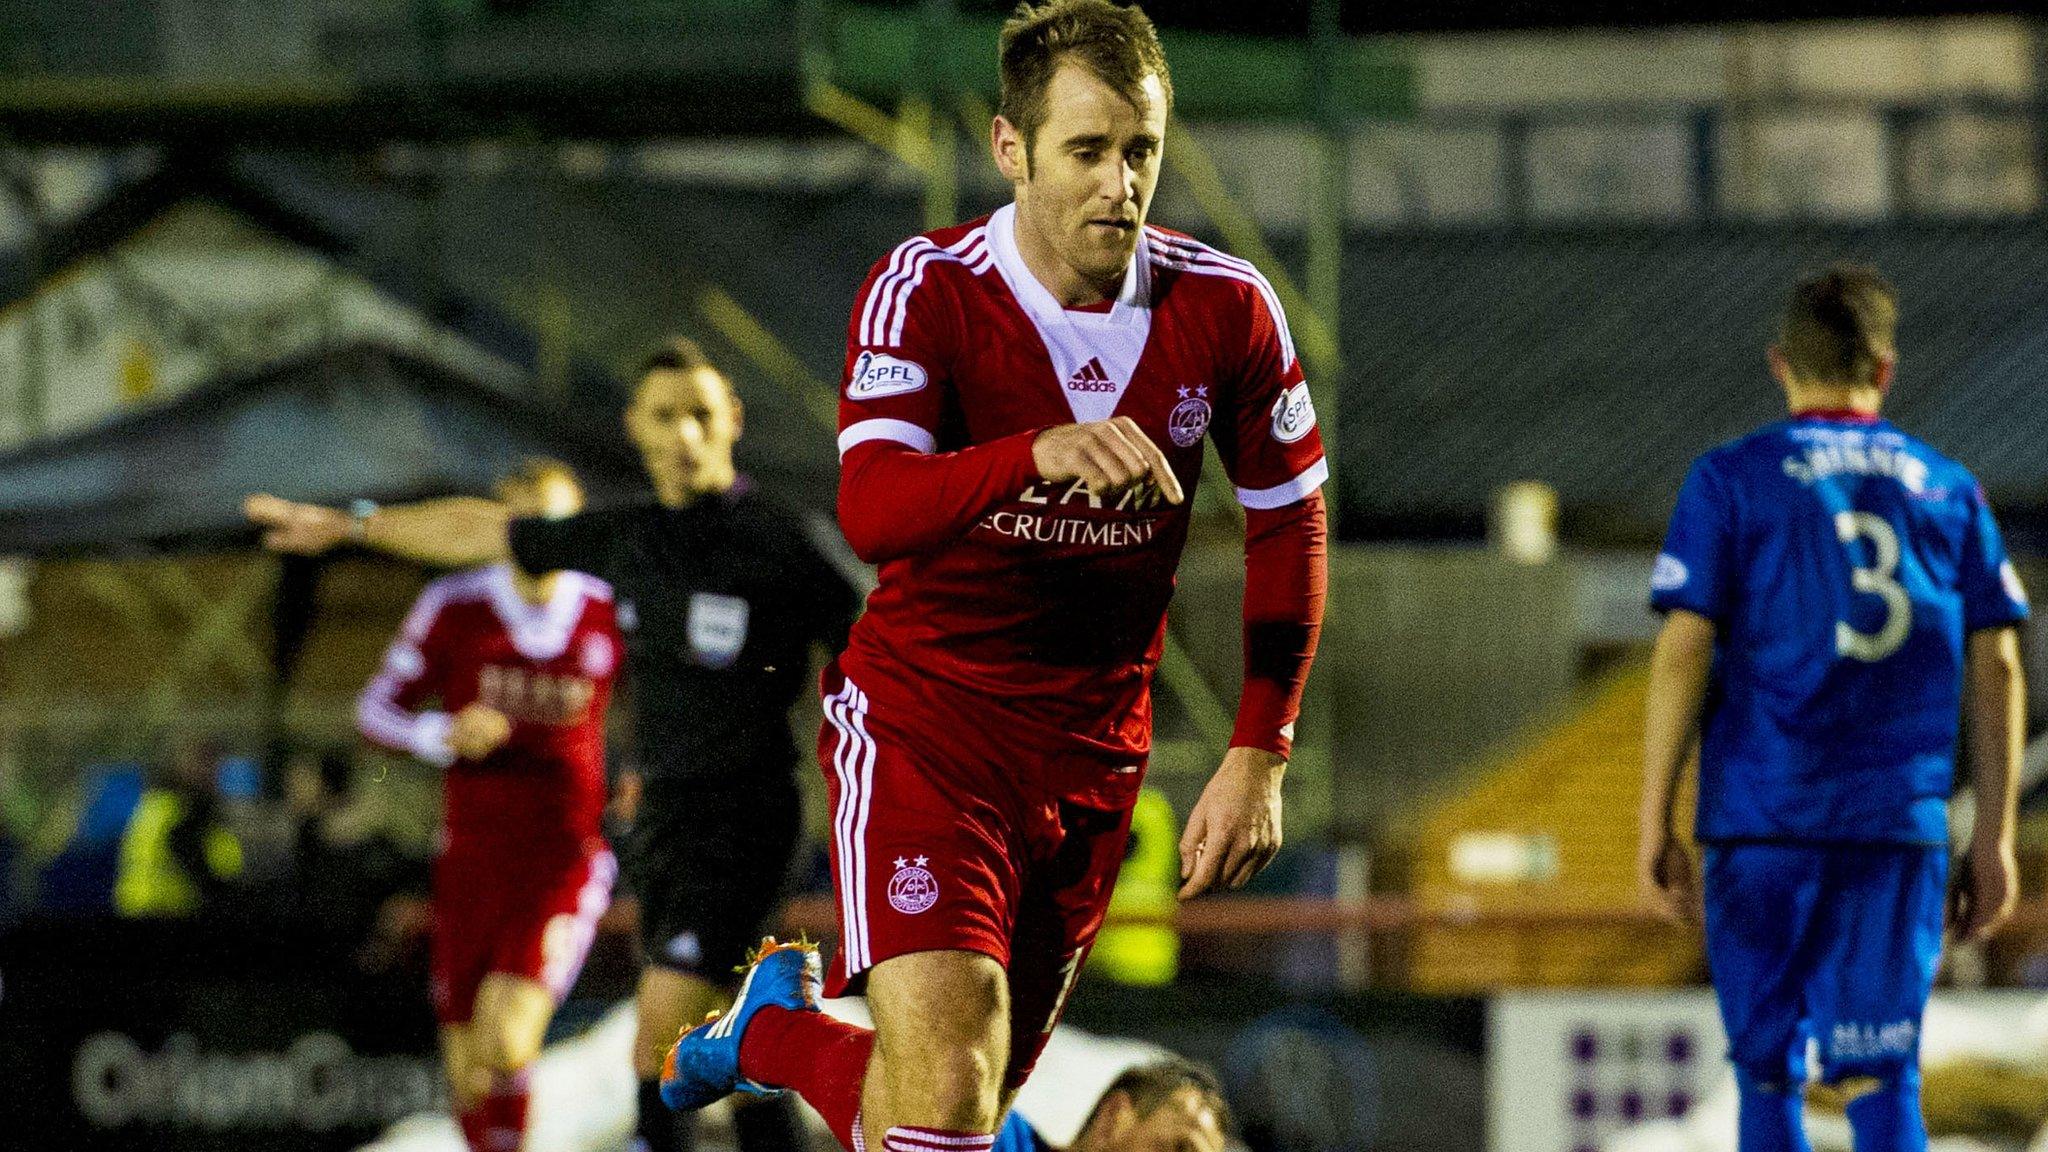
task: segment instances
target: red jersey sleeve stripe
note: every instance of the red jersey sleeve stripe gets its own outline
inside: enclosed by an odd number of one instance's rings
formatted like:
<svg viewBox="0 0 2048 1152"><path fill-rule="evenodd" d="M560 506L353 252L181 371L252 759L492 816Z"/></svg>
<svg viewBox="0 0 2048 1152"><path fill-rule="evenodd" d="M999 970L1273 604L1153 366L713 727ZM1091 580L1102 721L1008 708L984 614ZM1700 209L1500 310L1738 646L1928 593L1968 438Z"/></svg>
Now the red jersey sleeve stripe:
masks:
<svg viewBox="0 0 2048 1152"><path fill-rule="evenodd" d="M854 423L842 431L838 438L838 452L842 458L853 448L864 443L881 440L897 443L921 453L930 454L936 451L936 439L932 432L912 422L888 418L872 418Z"/></svg>
<svg viewBox="0 0 2048 1152"><path fill-rule="evenodd" d="M402 708L395 702L403 683L395 674L383 673L372 680L359 698L357 714L358 727L365 737L382 746L411 754L429 764L443 768L455 758L448 737L453 720L444 713L429 711L414 713Z"/></svg>
<svg viewBox="0 0 2048 1152"><path fill-rule="evenodd" d="M882 301L888 297L898 276L903 272L908 262L921 251L935 247L921 235L905 241L893 250L888 261L888 268L873 284L863 307L859 338L862 345L872 345L879 342L875 320Z"/></svg>
<svg viewBox="0 0 2048 1152"><path fill-rule="evenodd" d="M1327 457L1318 457L1315 462L1289 481L1268 488L1258 489L1235 488L1235 493L1239 503L1247 509L1267 510L1280 508L1304 499L1327 481L1329 472Z"/></svg>
<svg viewBox="0 0 2048 1152"><path fill-rule="evenodd" d="M357 704L357 726L364 736L379 745L411 754L429 764L444 767L455 759L448 745L449 716L435 711L412 712L400 705L400 698L408 686L428 673L428 657L424 649L425 641L448 602L472 590L475 582L467 572L433 581L423 590L385 656L379 670L360 694Z"/></svg>
<svg viewBox="0 0 2048 1152"><path fill-rule="evenodd" d="M893 347L901 345L912 295L923 281L930 265L938 259L964 263L979 272L993 259L985 242L986 231L984 227L975 229L945 249L921 235L898 246L890 258L889 270L876 281L864 305L859 337L864 346Z"/></svg>
<svg viewBox="0 0 2048 1152"><path fill-rule="evenodd" d="M1291 367L1296 360L1296 353L1287 319L1274 289L1255 265L1192 239L1148 228L1147 233L1158 260L1170 267L1189 272L1222 276L1250 284L1258 290L1274 322L1285 357L1284 367Z"/></svg>
<svg viewBox="0 0 2048 1152"><path fill-rule="evenodd" d="M910 297L922 281L930 265L938 259L949 259L978 269L985 258L992 258L984 241L986 229L977 229L949 248L935 252L917 265L909 281L903 288L900 301L891 313L887 343L892 347L901 345L905 325L908 318Z"/></svg>

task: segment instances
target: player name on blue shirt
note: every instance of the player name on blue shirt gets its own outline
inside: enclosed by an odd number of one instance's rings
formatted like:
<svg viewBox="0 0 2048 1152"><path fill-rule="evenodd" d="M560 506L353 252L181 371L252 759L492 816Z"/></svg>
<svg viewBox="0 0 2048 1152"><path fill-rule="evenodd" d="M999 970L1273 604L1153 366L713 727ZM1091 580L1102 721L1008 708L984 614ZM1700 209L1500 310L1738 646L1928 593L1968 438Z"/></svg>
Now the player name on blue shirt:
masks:
<svg viewBox="0 0 2048 1152"><path fill-rule="evenodd" d="M1692 611L1717 623L1716 656L1702 726L1698 835L1701 840L1941 844L1947 841L1946 801L1953 787L1967 633L2023 621L2028 605L1981 487L1965 468L1883 420L1811 414L1776 423L1700 456L1682 487L1651 581L1653 609Z"/></svg>

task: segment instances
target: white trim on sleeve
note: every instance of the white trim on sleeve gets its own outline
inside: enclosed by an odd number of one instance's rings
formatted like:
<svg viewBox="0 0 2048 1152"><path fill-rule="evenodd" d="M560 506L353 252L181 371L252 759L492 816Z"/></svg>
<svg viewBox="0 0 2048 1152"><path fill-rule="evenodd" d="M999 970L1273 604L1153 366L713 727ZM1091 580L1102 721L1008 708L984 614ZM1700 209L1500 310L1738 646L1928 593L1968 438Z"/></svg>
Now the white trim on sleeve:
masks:
<svg viewBox="0 0 2048 1152"><path fill-rule="evenodd" d="M838 439L838 452L842 457L855 446L874 440L886 440L900 444L922 453L933 453L936 449L936 441L933 433L909 421L885 418L872 418L852 424L840 433Z"/></svg>
<svg viewBox="0 0 2048 1152"><path fill-rule="evenodd" d="M1236 496L1241 505L1248 509L1267 510L1283 507L1303 499L1316 490L1328 479L1329 471L1326 457L1319 457L1314 463L1290 481L1272 487L1261 489L1235 488Z"/></svg>
<svg viewBox="0 0 2048 1152"><path fill-rule="evenodd" d="M453 719L448 713L437 711L424 711L413 715L406 741L415 756L423 762L436 767L445 768L457 759L450 741Z"/></svg>

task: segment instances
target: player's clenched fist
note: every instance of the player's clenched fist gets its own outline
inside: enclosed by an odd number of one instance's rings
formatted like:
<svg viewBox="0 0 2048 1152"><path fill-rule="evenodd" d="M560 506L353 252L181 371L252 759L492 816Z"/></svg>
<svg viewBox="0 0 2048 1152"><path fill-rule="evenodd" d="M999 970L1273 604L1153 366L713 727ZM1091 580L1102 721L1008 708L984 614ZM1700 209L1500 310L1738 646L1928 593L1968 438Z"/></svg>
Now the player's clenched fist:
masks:
<svg viewBox="0 0 2048 1152"><path fill-rule="evenodd" d="M1697 924L1702 920L1702 892L1694 859L1685 845L1674 837L1648 833L1639 842L1637 869L1639 889L1645 902L1663 918L1674 923Z"/></svg>
<svg viewBox="0 0 2048 1152"><path fill-rule="evenodd" d="M249 520L264 529L263 542L265 547L274 551L306 555L316 555L338 546L348 538L352 523L351 517L340 510L286 500L272 495L258 493L245 499L243 508Z"/></svg>
<svg viewBox="0 0 2048 1152"><path fill-rule="evenodd" d="M1948 897L1948 926L1957 940L1975 942L1988 936L2010 918L2017 902L2018 884L2015 852L2010 842L1996 843L1973 842L1970 851L1958 861L1959 871Z"/></svg>
<svg viewBox="0 0 2048 1152"><path fill-rule="evenodd" d="M1056 426L1039 434L1032 445L1033 463L1042 477L1053 482L1080 479L1098 496L1114 498L1134 488L1144 487L1175 506L1183 502L1183 491L1168 459L1131 418L1119 416L1106 421Z"/></svg>
<svg viewBox="0 0 2048 1152"><path fill-rule="evenodd" d="M481 703L471 703L455 715L449 733L449 744L459 759L475 761L482 759L504 744L511 736L511 722L504 713Z"/></svg>

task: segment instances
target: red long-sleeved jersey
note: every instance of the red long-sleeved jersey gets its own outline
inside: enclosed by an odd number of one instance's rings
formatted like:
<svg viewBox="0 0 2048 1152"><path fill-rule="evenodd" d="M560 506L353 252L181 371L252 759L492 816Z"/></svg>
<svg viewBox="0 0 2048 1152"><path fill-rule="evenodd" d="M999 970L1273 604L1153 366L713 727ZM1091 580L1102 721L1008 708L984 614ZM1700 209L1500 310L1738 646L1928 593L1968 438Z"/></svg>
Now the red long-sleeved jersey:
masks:
<svg viewBox="0 0 2048 1152"><path fill-rule="evenodd" d="M568 847L598 836L605 804L604 717L622 653L610 587L592 576L559 572L548 604L529 604L518 595L510 569L501 565L442 577L425 588L358 703L358 726L369 739L446 769L443 823L450 843L514 841L531 850L557 844ZM448 742L453 717L472 702L489 705L513 721L509 740L480 761L458 760Z"/></svg>
<svg viewBox="0 0 2048 1152"><path fill-rule="evenodd" d="M936 676L990 701L993 713L968 722L999 724L1060 759L1104 766L1142 760L1150 748L1150 680L1162 647L1166 615L1190 509L1103 500L1078 482L1046 483L1032 465L1031 441L1046 426L1128 416L1163 450L1189 493L1200 477L1203 438L1212 438L1247 515L1246 683L1233 742L1286 754L1321 619L1326 521L1318 489L1328 473L1307 387L1274 292L1253 267L1179 234L1147 227L1118 298L1104 311L1063 310L1026 268L1015 247L1012 207L983 220L910 239L873 269L851 316L840 417L840 522L857 554L881 566L879 584L853 633L841 667L876 699L915 698L917 680Z"/></svg>

